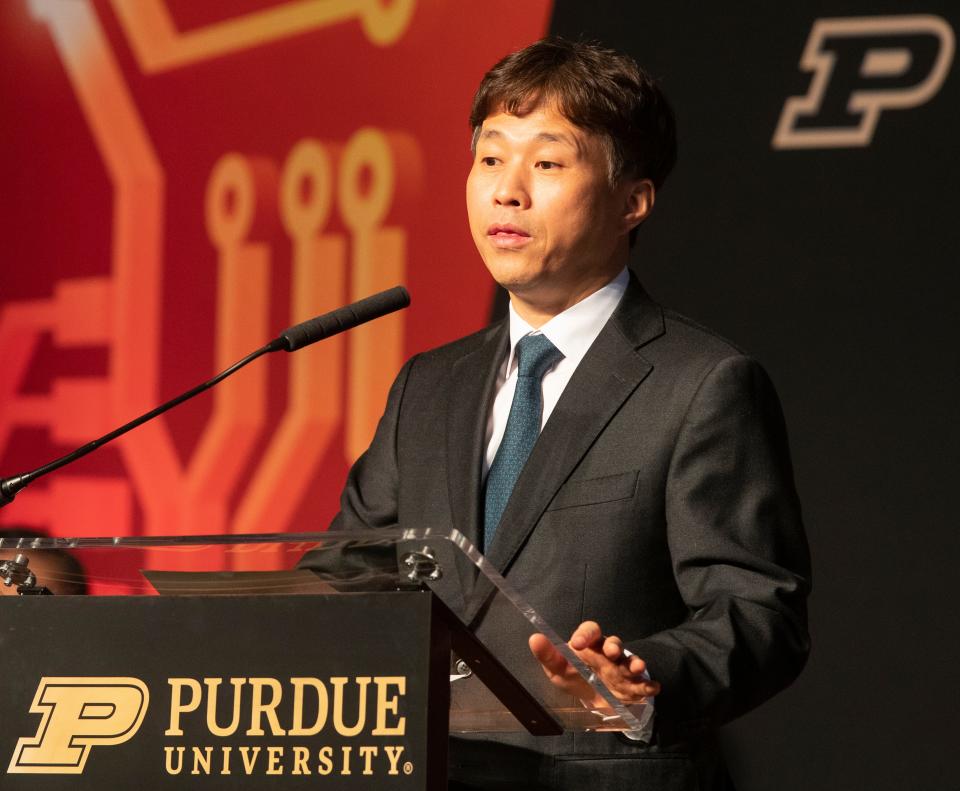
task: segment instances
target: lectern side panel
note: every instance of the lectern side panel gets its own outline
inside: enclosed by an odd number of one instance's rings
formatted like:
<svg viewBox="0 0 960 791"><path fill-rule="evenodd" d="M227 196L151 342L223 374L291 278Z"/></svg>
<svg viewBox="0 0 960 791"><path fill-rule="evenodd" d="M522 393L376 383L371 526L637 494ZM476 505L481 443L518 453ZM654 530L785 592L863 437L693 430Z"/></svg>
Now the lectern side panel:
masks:
<svg viewBox="0 0 960 791"><path fill-rule="evenodd" d="M427 788L427 694L431 616L429 595L418 593L323 595L319 596L198 597L5 597L0 603L0 772L3 791L106 788L183 789L305 788L422 790Z"/></svg>

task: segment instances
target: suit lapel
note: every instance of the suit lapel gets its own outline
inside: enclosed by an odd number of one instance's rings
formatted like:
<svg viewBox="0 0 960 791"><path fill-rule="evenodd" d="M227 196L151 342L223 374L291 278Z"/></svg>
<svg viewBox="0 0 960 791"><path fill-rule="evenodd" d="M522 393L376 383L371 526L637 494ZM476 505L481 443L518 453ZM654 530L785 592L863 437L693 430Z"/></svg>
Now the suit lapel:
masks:
<svg viewBox="0 0 960 791"><path fill-rule="evenodd" d="M483 336L479 347L457 360L453 365L447 412L447 476L448 494L454 526L475 546L479 546L480 532L479 516L482 462L488 414L499 367L506 356L509 344L509 321L503 321Z"/></svg>
<svg viewBox="0 0 960 791"><path fill-rule="evenodd" d="M493 565L505 573L521 549L551 500L625 401L654 367L636 350L664 333L662 309L648 297L633 275L621 303L572 376L531 453L513 491L487 556Z"/></svg>

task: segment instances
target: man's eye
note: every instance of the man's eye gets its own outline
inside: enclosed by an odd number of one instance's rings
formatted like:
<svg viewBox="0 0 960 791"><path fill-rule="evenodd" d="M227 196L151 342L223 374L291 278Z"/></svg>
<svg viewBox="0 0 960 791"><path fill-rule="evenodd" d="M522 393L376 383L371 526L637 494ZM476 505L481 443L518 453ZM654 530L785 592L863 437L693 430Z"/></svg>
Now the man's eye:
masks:
<svg viewBox="0 0 960 791"><path fill-rule="evenodd" d="M487 156L480 159L482 165L489 166L494 166L497 162L496 157Z"/></svg>
<svg viewBox="0 0 960 791"><path fill-rule="evenodd" d="M546 170L555 169L559 167L559 164L554 162L548 161L541 161L537 163L537 167L541 169Z"/></svg>

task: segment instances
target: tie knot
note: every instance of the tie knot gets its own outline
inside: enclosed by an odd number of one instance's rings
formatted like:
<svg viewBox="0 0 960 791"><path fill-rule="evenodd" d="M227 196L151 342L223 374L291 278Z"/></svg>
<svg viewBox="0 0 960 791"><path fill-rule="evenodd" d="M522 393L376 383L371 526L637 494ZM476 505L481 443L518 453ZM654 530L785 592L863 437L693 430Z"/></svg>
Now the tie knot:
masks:
<svg viewBox="0 0 960 791"><path fill-rule="evenodd" d="M531 377L539 379L564 356L551 342L544 334L532 334L525 336L518 341L516 348L516 352L518 360L518 376L523 377Z"/></svg>

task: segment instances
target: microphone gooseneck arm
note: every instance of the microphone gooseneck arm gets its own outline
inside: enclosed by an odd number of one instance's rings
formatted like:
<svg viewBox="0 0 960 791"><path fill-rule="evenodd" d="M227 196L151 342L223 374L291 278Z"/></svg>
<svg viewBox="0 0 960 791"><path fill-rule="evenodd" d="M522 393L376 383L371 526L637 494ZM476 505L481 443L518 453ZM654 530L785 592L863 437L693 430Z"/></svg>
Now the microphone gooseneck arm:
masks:
<svg viewBox="0 0 960 791"><path fill-rule="evenodd" d="M0 508L12 502L16 494L34 480L89 454L118 437L173 408L215 385L238 370L262 355L282 348L275 340L245 357L211 379L189 390L99 438L87 443L74 451L33 471L0 480Z"/></svg>
<svg viewBox="0 0 960 791"><path fill-rule="evenodd" d="M214 386L262 355L282 350L291 352L376 318L406 307L410 304L409 293L402 287L398 286L290 327L269 343L246 356L212 378L155 408L105 435L86 444L72 452L35 470L0 480L0 508L12 502L17 493L33 481L85 456L124 434Z"/></svg>

